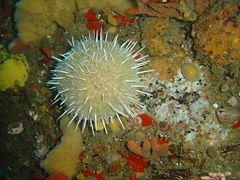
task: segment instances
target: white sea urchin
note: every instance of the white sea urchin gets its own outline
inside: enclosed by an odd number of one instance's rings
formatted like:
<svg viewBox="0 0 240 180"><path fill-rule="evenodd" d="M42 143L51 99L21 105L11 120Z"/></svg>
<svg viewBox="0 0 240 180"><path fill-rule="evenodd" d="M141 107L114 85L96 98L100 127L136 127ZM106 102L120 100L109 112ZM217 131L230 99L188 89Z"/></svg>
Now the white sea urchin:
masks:
<svg viewBox="0 0 240 180"><path fill-rule="evenodd" d="M71 114L72 118L69 124L76 119L77 121L77 128L81 122L82 124L82 132L85 128L87 120L88 121L94 135L94 130L93 123L96 127L97 122L101 120L107 134L106 122L111 121L113 116L116 116L124 130L124 126L119 115L128 117L128 115L133 116L133 112L131 110L131 105L143 106L137 99L138 92L139 93L150 95L140 89L144 87L139 76L140 75L152 70L142 70L142 67L150 61L144 60L146 56L140 56L141 49L134 52L134 48L137 43L130 40L128 40L121 45L118 44L116 35L113 41L107 41L108 35L103 35L102 31L98 34L95 34L95 39L90 35L79 41L74 41L73 39L68 43L72 46L71 50L61 55L63 59L52 57L58 61L58 63L53 71L52 69L53 75L47 83L51 85L51 88L56 90L57 94L55 98L55 102L61 100L60 105L65 106L65 110L59 118L60 118L66 114Z"/></svg>

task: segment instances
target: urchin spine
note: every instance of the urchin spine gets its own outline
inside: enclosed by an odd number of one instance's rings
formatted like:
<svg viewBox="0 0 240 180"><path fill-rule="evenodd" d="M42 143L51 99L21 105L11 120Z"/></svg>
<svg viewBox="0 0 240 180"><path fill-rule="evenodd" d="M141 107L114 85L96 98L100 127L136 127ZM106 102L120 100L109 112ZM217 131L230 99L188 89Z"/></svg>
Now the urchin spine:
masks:
<svg viewBox="0 0 240 180"><path fill-rule="evenodd" d="M142 67L150 61L143 60L148 56L141 56L140 54L143 49L142 48L135 52L133 51L137 43L130 40L128 40L119 46L118 43L118 35L113 40L109 42L107 32L104 38L102 31L101 33L95 34L94 40L90 34L89 37L84 37L79 41L75 41L73 38L67 41L73 49L61 55L63 59L57 57L53 57L58 63L56 68L52 70L53 76L47 83L52 86L51 89L58 90L53 103L61 101L60 106L66 108L59 117L59 119L67 114L71 114L72 117L68 124L73 122L78 117L76 128L76 130L82 121L82 131L83 133L88 120L91 128L94 135L94 125L96 128L98 120L101 120L105 131L107 134L106 120L112 121L113 116L117 116L116 117L123 129L125 128L119 115L127 117L129 115L133 117L134 115L129 105L133 104L142 108L144 107L141 102L135 99L135 95L139 93L145 95L152 95L140 89L147 87L140 82L141 78L137 76L154 70L142 70ZM124 81L118 83L127 83L127 87L119 90L116 82L108 82L105 78L108 77L104 75L104 71L100 71L111 63L115 63L121 67L128 67L130 65L130 74ZM94 85L104 89L99 91L105 110L108 109L106 112L98 110L94 104L91 105L93 99L88 95L84 98L78 99L73 94L77 92L81 93L85 91L90 91L93 85L90 86L86 79L91 80ZM87 84L89 87L83 87L75 88L73 81ZM67 77L73 86L62 87L62 83L66 80ZM116 75L116 81L122 77L127 76L125 71ZM112 102L104 96L112 97L120 103ZM98 71L103 74L103 78L94 76ZM83 60L81 59L82 55L83 56L91 61ZM104 81L107 87L100 87ZM100 78L100 82L94 82L96 78ZM91 46L96 49L91 53ZM76 55L81 58L76 60ZM93 91L96 95L98 92ZM81 65L80 61L84 61ZM136 76L132 76L135 72ZM121 59L118 57L124 57ZM124 65L128 63L128 65L124 66Z"/></svg>

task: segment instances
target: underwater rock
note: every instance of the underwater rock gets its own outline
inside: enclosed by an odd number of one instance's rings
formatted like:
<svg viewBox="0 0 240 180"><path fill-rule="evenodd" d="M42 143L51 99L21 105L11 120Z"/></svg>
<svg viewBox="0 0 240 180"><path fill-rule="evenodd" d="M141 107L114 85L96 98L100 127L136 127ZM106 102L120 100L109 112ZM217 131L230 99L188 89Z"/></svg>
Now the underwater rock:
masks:
<svg viewBox="0 0 240 180"><path fill-rule="evenodd" d="M228 100L227 103L233 107L237 107L239 104L238 100L235 96L231 96Z"/></svg>
<svg viewBox="0 0 240 180"><path fill-rule="evenodd" d="M222 124L229 124L235 121L235 120L240 114L236 112L221 108L220 108L216 110L216 115L218 119L218 121Z"/></svg>
<svg viewBox="0 0 240 180"><path fill-rule="evenodd" d="M202 50L208 57L210 57L213 62L220 65L225 63L237 61L239 60L240 52L239 50L240 46L240 31L239 10L240 2L235 0L222 0L217 3L209 12L200 17L198 21L194 25L193 29L192 34L195 39L196 51Z"/></svg>

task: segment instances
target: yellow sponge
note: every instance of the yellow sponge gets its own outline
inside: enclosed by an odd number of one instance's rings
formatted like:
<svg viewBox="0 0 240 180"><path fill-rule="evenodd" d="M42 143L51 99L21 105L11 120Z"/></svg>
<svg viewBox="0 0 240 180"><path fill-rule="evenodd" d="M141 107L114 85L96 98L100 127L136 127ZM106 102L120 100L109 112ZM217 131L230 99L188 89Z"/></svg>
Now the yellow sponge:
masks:
<svg viewBox="0 0 240 180"><path fill-rule="evenodd" d="M77 161L80 153L82 149L82 140L80 131L78 128L75 132L75 127L76 127L75 123L71 123L68 127L67 125L69 121L69 117L63 117L61 121L61 129L63 133L63 136L60 144L56 146L53 150L48 153L47 158L40 163L40 166L46 170L49 174L52 174L58 172L64 173L70 179L76 174L77 170Z"/></svg>
<svg viewBox="0 0 240 180"><path fill-rule="evenodd" d="M16 87L22 87L24 86L26 81L28 78L28 64L26 60L26 57L22 54L15 55L7 54L5 50L0 50L0 61L4 60L2 64L0 64L0 91L4 91L8 89L8 88L12 88L16 90Z"/></svg>

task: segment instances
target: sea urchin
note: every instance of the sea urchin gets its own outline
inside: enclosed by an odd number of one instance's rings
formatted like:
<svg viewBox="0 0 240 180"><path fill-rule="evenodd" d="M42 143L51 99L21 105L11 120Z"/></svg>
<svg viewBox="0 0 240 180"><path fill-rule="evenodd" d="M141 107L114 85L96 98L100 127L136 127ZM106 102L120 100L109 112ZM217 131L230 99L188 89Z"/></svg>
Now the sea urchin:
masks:
<svg viewBox="0 0 240 180"><path fill-rule="evenodd" d="M53 75L47 83L51 85L57 92L55 99L55 103L61 100L60 105L65 106L65 110L59 118L60 118L66 114L71 114L72 118L69 123L69 124L76 119L77 121L77 128L81 122L83 132L88 121L94 135L94 126L101 120L106 133L107 133L106 122L111 121L114 116L118 119L120 124L124 129L124 126L119 115L127 117L129 116L127 115L134 116L130 106L134 105L142 107L143 105L138 101L137 96L140 93L149 95L148 93L141 90L144 86L139 75L152 71L150 70L143 70L142 67L150 61L144 60L146 56L141 56L140 53L141 49L135 52L134 48L137 43L130 40L128 40L121 45L119 45L117 35L112 42L107 40L108 36L100 32L93 37L90 35L79 41L75 41L72 39L69 43L72 48L66 53L61 55L63 58L52 57L58 61L56 67L52 70Z"/></svg>

